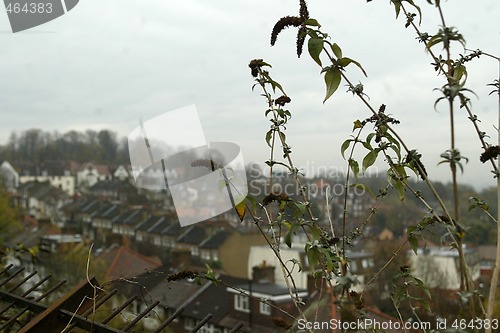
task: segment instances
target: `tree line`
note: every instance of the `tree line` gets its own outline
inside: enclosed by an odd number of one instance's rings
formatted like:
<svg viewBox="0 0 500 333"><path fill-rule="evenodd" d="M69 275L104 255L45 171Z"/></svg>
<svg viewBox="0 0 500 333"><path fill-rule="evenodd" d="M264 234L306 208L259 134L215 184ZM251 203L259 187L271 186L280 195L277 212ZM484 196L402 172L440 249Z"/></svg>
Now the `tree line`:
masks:
<svg viewBox="0 0 500 333"><path fill-rule="evenodd" d="M104 164L118 164L129 163L128 148L128 142L126 137L120 138L115 132L105 129L98 131L88 129L83 132L72 130L62 134L56 131L51 132L38 129L28 129L28 130L17 132L12 132L6 144L0 145L0 160L40 163L47 161L61 160L68 161L72 160L80 163L91 161Z"/></svg>

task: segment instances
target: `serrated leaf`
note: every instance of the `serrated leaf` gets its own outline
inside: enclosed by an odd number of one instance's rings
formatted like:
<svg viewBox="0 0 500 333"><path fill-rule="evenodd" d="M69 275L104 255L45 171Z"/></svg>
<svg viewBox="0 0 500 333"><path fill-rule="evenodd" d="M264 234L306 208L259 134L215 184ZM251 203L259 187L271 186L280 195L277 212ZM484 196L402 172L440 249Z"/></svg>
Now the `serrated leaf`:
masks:
<svg viewBox="0 0 500 333"><path fill-rule="evenodd" d="M320 55L323 49L324 42L322 38L310 38L308 42L308 48L310 56L311 56L316 63L320 66L322 66L321 60L320 59Z"/></svg>
<svg viewBox="0 0 500 333"><path fill-rule="evenodd" d="M363 159L362 163L363 171L375 163L377 157L377 153L373 150L369 152L368 153Z"/></svg>
<svg viewBox="0 0 500 333"><path fill-rule="evenodd" d="M331 47L334 54L338 59L342 58L342 51L338 44L334 43Z"/></svg>
<svg viewBox="0 0 500 333"><path fill-rule="evenodd" d="M344 141L341 147L341 154L344 159L345 159L344 155L345 151L349 148L350 144L353 140L352 139L348 139Z"/></svg>
<svg viewBox="0 0 500 333"><path fill-rule="evenodd" d="M335 67L335 68L326 71L325 76L326 90L326 94L325 98L323 102L324 103L329 99L338 88L340 84L341 80L341 73L339 69Z"/></svg>

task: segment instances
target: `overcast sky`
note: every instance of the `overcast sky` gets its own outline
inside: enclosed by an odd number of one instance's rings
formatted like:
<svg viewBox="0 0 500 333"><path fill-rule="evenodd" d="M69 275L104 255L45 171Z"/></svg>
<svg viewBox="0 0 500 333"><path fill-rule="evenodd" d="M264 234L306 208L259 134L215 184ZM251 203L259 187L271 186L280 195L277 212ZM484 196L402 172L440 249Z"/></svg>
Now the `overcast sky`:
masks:
<svg viewBox="0 0 500 333"><path fill-rule="evenodd" d="M326 104L322 105L325 89L319 68L306 53L298 60L295 54L295 30L286 30L278 38L277 45L271 48L269 42L271 29L279 17L298 14L298 0L236 1L232 0L188 1L145 0L82 0L69 13L44 25L13 35L5 10L0 12L0 37L2 48L0 55L0 142L5 143L11 132L35 128L63 133L69 130L110 129L126 137L139 123L140 116L146 120L180 107L195 104L208 141L231 141L241 146L245 161L262 163L270 156L264 139L269 123L264 117L266 106L258 90L251 92L253 81L247 64L254 58L262 58L273 65L272 76L281 83L292 100L289 108L293 115L287 131L296 164L310 173L326 166L345 170L345 163L340 156L340 145L351 133L352 121L369 117L367 110L343 86ZM358 70L349 68L348 73L354 82L362 81L374 107L387 104L386 112L401 120L400 131L410 147L422 153L432 178L445 182L450 180L448 166L433 167L439 162L439 154L449 148L449 117L443 105L434 110L433 102L440 95L432 89L443 85L443 80L435 76L430 58L415 39L414 31L404 28L404 17L396 21L394 10L389 1L335 0L309 0L309 12L342 48L345 55L361 62L369 76L365 79ZM443 3L448 25L457 26L466 39L469 47L500 55L500 2L496 0L450 0ZM485 86L498 77L498 66L494 60L483 57L469 64L469 86L480 98L471 97L473 108L481 120L481 126L496 143L494 127L497 123L498 99L487 94L493 88ZM480 151L475 134L463 111L457 110L457 146L470 161L459 180L481 187L494 184L489 167L478 162ZM437 12L426 1L418 0L424 11L422 30L436 33L439 24Z"/></svg>

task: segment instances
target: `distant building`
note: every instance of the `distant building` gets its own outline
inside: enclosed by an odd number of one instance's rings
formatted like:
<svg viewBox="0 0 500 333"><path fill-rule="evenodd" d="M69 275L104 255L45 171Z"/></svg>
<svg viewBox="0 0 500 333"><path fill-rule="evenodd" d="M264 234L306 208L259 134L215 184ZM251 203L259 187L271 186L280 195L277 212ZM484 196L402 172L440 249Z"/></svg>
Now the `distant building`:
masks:
<svg viewBox="0 0 500 333"><path fill-rule="evenodd" d="M413 275L421 279L428 288L437 288L454 291L460 289L460 267L458 251L448 247L444 248L435 246L430 246L423 248L418 248L417 255L412 251L408 251ZM479 260L476 249L464 247L463 251L473 280L478 281L480 274Z"/></svg>
<svg viewBox="0 0 500 333"><path fill-rule="evenodd" d="M71 168L71 172L75 175L76 179L76 183L77 187L81 189L85 189L90 187L94 185L99 181L108 180L112 178L108 166L99 164L89 163L80 164L74 161L70 162Z"/></svg>
<svg viewBox="0 0 500 333"><path fill-rule="evenodd" d="M19 175L18 173L12 165L7 161L3 161L0 165L0 181L5 187L8 192L14 192L17 188L19 185Z"/></svg>
<svg viewBox="0 0 500 333"><path fill-rule="evenodd" d="M70 196L74 195L76 186L75 182L75 178L71 173L68 163L61 161L46 161L42 163L26 162L16 162L15 166L19 169L20 177L20 183L26 183L34 181L43 182L48 182L53 186L62 190Z"/></svg>
<svg viewBox="0 0 500 333"><path fill-rule="evenodd" d="M23 183L18 187L18 194L19 206L21 207L32 216L38 219L47 219L51 221L51 223L62 223L64 219L61 209L66 203L69 198L68 194L61 189L53 186L47 181L45 182L31 181L29 182Z"/></svg>

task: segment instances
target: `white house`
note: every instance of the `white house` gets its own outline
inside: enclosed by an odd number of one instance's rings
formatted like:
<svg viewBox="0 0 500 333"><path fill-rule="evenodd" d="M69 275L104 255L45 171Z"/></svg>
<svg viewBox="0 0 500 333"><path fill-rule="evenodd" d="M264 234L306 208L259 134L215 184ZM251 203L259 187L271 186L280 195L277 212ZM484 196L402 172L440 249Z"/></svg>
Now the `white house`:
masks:
<svg viewBox="0 0 500 333"><path fill-rule="evenodd" d="M448 247L444 248L435 246L430 246L425 248L419 248L416 256L413 251L409 251L409 256L412 269L412 275L421 279L428 288L440 288L450 290L460 290L460 268L458 251ZM478 257L475 249L464 247L463 251L473 280L479 279L480 273L480 267Z"/></svg>
<svg viewBox="0 0 500 333"><path fill-rule="evenodd" d="M19 175L18 173L12 165L7 161L3 161L0 165L0 176L1 180L6 188L7 191L11 192L15 190L19 185Z"/></svg>

